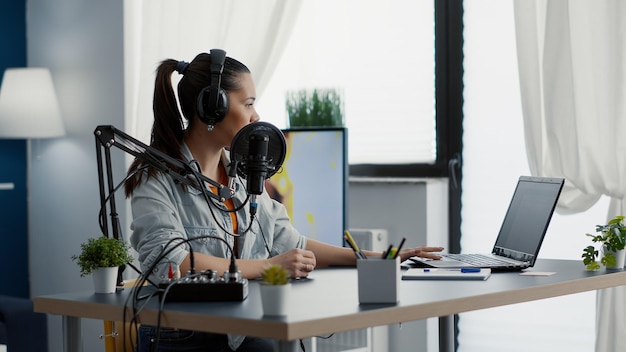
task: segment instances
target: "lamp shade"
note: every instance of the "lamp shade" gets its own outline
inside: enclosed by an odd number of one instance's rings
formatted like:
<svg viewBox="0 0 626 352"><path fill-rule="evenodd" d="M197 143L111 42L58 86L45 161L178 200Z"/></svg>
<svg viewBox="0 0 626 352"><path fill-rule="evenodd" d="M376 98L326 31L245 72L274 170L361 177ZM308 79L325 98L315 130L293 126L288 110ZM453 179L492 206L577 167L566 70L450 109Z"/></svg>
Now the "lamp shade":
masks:
<svg viewBox="0 0 626 352"><path fill-rule="evenodd" d="M59 107L50 72L47 68L12 68L5 71L0 91L0 138L21 138L25 139L59 137L65 135L65 131Z"/></svg>

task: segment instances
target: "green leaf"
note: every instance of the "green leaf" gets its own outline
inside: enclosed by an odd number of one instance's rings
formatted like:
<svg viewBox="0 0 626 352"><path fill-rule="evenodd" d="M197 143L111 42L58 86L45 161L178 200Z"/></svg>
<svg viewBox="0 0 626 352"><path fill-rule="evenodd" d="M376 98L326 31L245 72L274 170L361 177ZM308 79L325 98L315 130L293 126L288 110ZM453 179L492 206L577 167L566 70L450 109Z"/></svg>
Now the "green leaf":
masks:
<svg viewBox="0 0 626 352"><path fill-rule="evenodd" d="M267 283L273 285L284 285L288 283L289 277L288 271L285 268L278 264L272 264L267 267L263 270L261 274L261 278Z"/></svg>
<svg viewBox="0 0 626 352"><path fill-rule="evenodd" d="M290 127L310 127L315 126L319 127L328 126L343 126L343 108L341 95L336 89L315 89L311 90L301 89L303 90L289 91L286 95L286 110L288 114L289 124Z"/></svg>

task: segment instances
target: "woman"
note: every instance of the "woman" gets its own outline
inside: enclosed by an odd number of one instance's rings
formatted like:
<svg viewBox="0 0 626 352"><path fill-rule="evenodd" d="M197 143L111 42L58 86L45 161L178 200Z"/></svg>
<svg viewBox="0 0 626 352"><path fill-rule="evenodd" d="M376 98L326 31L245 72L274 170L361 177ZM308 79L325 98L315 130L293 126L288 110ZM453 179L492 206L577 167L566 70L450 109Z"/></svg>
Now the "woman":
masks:
<svg viewBox="0 0 626 352"><path fill-rule="evenodd" d="M283 206L270 198L265 190L258 198L258 212L252 220L246 202L247 193L241 180L235 179L234 196L221 204L217 202L207 202L202 193L194 188L178 184L169 177L153 169L137 172L143 165L138 159L129 168L129 175L133 175L126 184L126 195L133 197L131 202L133 215L131 244L138 253L143 270L150 269L153 280L167 279L172 263L183 273L187 273L192 268L188 244L192 247L194 269L198 271L211 269L223 274L229 270L231 247L236 256L238 268L244 278L259 278L261 270L270 264L279 264L285 267L292 277L307 277L315 268L333 265L355 265L355 254L351 249L334 246L303 237L292 225ZM206 176L224 185L228 184L229 155L226 149L240 128L260 120L254 106L256 95L255 87L249 68L219 50L211 50L211 54L201 53L190 63L168 59L162 62L157 71L153 103L154 117L151 146L175 158L190 163ZM159 347L169 351L182 350L215 351L273 351L273 342L265 339L177 330L160 332ZM442 247L419 247L401 250L401 260L416 256L439 259L433 252L441 251ZM155 339L155 327L141 326L139 341L140 351L150 351L150 341ZM174 70L183 75L177 87L182 117L179 111L171 80ZM177 238L189 239L203 237L184 245L175 246L168 241ZM174 248L161 260L162 249L167 246ZM365 252L380 257L381 253Z"/></svg>

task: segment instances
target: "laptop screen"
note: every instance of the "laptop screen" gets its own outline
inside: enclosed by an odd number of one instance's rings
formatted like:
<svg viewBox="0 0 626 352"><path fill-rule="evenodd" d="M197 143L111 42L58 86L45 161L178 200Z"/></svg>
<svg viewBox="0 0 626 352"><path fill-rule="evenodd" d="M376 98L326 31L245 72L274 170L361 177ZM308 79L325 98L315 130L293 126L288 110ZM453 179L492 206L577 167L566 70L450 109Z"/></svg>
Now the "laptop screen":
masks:
<svg viewBox="0 0 626 352"><path fill-rule="evenodd" d="M549 178L521 176L518 183L505 217L493 250L493 254L501 255L522 261L528 261L533 264L538 253L558 200L564 181L560 178Z"/></svg>

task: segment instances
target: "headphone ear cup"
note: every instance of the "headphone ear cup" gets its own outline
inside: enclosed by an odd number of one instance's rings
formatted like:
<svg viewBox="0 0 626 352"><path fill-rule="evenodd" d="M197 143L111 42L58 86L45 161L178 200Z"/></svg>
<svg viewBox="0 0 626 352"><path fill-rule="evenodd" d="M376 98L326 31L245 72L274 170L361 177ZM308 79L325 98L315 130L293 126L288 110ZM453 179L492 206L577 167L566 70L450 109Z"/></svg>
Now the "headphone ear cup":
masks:
<svg viewBox="0 0 626 352"><path fill-rule="evenodd" d="M229 109L229 102L227 93L222 89L220 88L218 91L218 98L217 105L215 108L215 112L216 118L220 120L219 121L223 120L227 113Z"/></svg>
<svg viewBox="0 0 626 352"><path fill-rule="evenodd" d="M207 86L202 90L198 96L197 106L197 110L199 118L204 124L210 125L214 125L223 120L227 113L229 108L229 102L227 93L221 88L217 90L217 101L215 105L211 104L212 88L211 86Z"/></svg>
<svg viewBox="0 0 626 352"><path fill-rule="evenodd" d="M228 95L221 87L221 76L223 71L226 58L226 52L220 49L213 49L210 51L211 71L211 81L210 85L202 89L198 96L197 105L198 116L202 122L209 126L213 126L223 120L228 111L229 107Z"/></svg>

